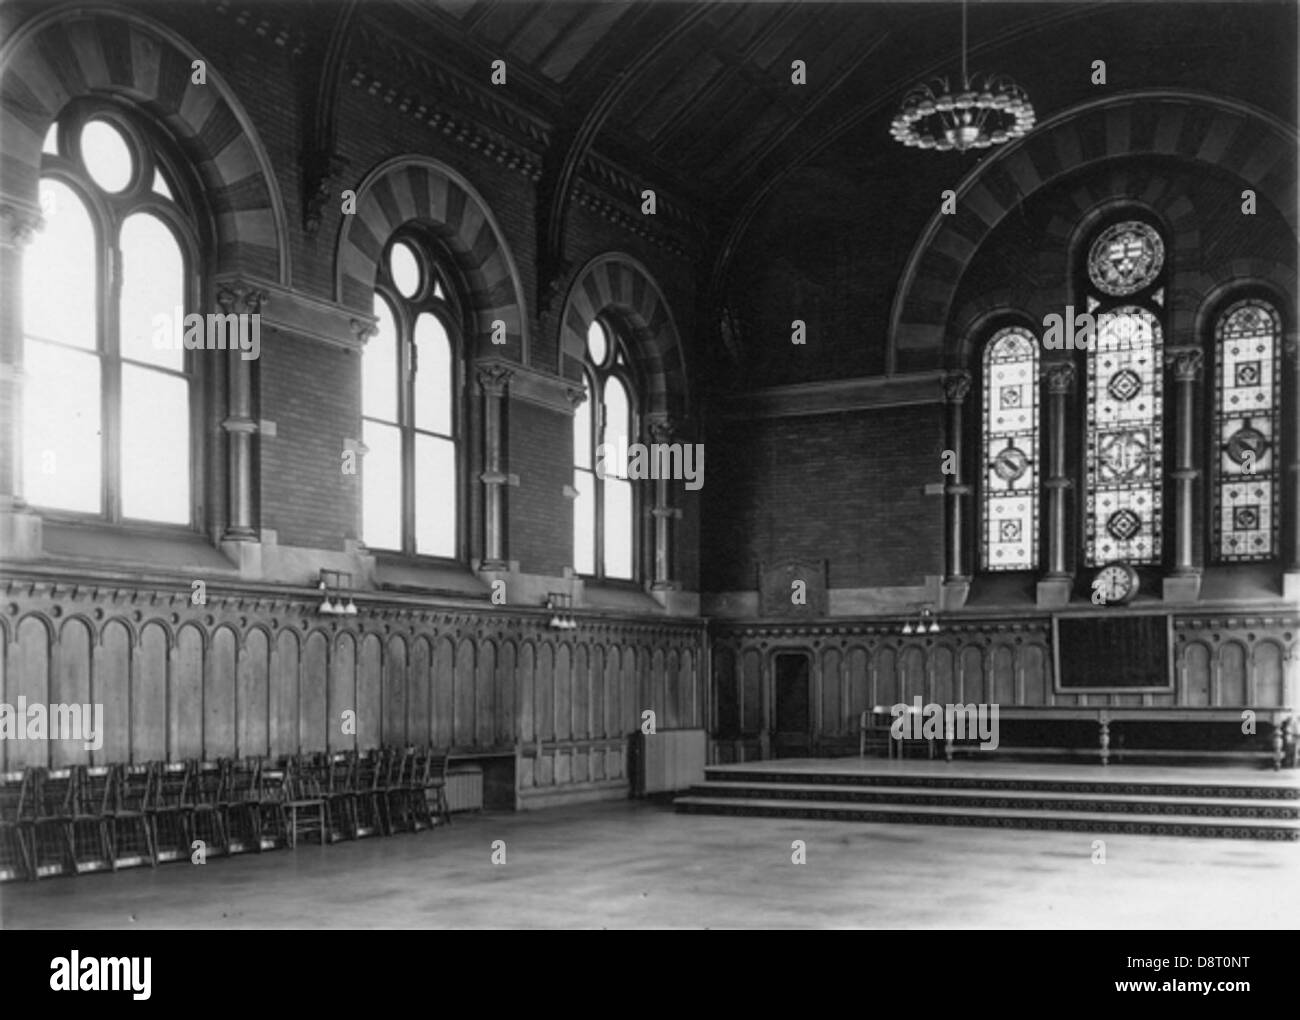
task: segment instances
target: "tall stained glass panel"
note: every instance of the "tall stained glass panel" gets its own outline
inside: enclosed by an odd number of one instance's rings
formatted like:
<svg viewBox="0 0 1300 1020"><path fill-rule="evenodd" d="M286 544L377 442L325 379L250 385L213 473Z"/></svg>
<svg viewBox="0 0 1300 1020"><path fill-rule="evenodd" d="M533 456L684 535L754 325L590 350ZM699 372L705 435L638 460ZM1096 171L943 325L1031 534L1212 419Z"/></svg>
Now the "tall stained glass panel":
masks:
<svg viewBox="0 0 1300 1020"><path fill-rule="evenodd" d="M1124 306L1096 315L1096 343L1088 355L1085 545L1087 566L1120 560L1138 564L1158 562L1161 552L1162 500L1162 333L1154 314L1138 306Z"/></svg>
<svg viewBox="0 0 1300 1020"><path fill-rule="evenodd" d="M983 539L981 548L982 568L989 571L1026 570L1037 567L1038 540L1039 428L1038 346L1032 334L1020 328L1007 328L996 333L985 347L983 369Z"/></svg>
<svg viewBox="0 0 1300 1020"><path fill-rule="evenodd" d="M1276 450L1280 383L1280 367L1277 346L1281 323L1275 310L1261 301L1249 300L1232 305L1218 320L1216 334L1216 391L1214 437L1217 454L1214 476L1213 543L1219 561L1234 562L1268 559L1277 554L1279 485Z"/></svg>

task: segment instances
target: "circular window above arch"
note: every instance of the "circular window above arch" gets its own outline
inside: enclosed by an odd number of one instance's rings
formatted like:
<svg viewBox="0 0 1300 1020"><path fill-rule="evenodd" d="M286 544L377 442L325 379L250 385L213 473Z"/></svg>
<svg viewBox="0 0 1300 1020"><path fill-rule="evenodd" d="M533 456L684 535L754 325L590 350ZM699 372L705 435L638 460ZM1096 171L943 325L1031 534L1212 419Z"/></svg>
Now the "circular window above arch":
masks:
<svg viewBox="0 0 1300 1020"><path fill-rule="evenodd" d="M403 241L397 241L392 245L389 258L389 269L393 284L402 296L409 299L414 298L420 291L423 277L420 261L413 249Z"/></svg>
<svg viewBox="0 0 1300 1020"><path fill-rule="evenodd" d="M109 193L119 193L126 189L133 179L136 162L131 146L115 126L102 119L89 120L83 127L80 138L81 154L85 168L95 183Z"/></svg>
<svg viewBox="0 0 1300 1020"><path fill-rule="evenodd" d="M1165 254L1163 241L1153 227L1138 221L1126 221L1109 226L1095 240L1090 250L1088 261L1088 271L1092 284L1105 295L1124 296L1136 293L1151 285L1158 277L1163 267Z"/></svg>

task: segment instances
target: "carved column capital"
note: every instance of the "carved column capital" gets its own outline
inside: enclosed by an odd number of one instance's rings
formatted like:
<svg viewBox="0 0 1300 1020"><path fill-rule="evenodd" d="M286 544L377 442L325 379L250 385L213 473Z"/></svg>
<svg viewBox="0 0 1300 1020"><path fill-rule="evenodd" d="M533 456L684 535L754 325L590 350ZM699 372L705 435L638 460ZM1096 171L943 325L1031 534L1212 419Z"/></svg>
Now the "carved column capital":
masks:
<svg viewBox="0 0 1300 1020"><path fill-rule="evenodd" d="M1165 365L1172 368L1175 380L1183 382L1196 382L1201 376L1204 365L1204 353L1200 347L1174 347L1165 349L1164 357Z"/></svg>
<svg viewBox="0 0 1300 1020"><path fill-rule="evenodd" d="M1294 333L1286 336L1283 341L1283 347L1285 354L1291 358L1293 362L1293 367L1300 371L1300 336Z"/></svg>
<svg viewBox="0 0 1300 1020"><path fill-rule="evenodd" d="M587 400L587 393L585 387L580 387L566 386L564 392L565 396L575 411L581 404Z"/></svg>
<svg viewBox="0 0 1300 1020"><path fill-rule="evenodd" d="M946 373L942 380L946 400L950 403L961 404L970 392L972 381L971 373L964 370L957 370Z"/></svg>
<svg viewBox="0 0 1300 1020"><path fill-rule="evenodd" d="M498 363L477 366L476 375L477 382L487 396L501 397L514 373L510 368Z"/></svg>
<svg viewBox="0 0 1300 1020"><path fill-rule="evenodd" d="M0 245L17 248L25 247L32 239L37 231L44 228L45 222L40 209L11 202L0 203Z"/></svg>
<svg viewBox="0 0 1300 1020"><path fill-rule="evenodd" d="M216 300L225 314L259 314L264 303L270 301L267 292L256 288L240 280L219 281L217 288Z"/></svg>
<svg viewBox="0 0 1300 1020"><path fill-rule="evenodd" d="M647 416L646 427L653 441L657 443L669 443L677 432L679 423L666 413L655 413Z"/></svg>
<svg viewBox="0 0 1300 1020"><path fill-rule="evenodd" d="M1073 389L1077 373L1075 364L1071 361L1053 361L1044 365L1043 372L1047 382L1049 394L1069 394Z"/></svg>
<svg viewBox="0 0 1300 1020"><path fill-rule="evenodd" d="M349 322L350 329L357 343L364 345L369 339L378 333L378 326L376 323L355 318L351 318Z"/></svg>

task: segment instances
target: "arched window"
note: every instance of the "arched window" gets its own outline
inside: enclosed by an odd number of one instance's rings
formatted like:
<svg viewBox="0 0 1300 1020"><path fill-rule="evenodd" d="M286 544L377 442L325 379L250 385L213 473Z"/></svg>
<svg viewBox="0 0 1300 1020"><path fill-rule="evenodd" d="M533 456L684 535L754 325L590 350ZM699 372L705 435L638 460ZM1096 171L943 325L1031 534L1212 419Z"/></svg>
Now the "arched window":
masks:
<svg viewBox="0 0 1300 1020"><path fill-rule="evenodd" d="M44 142L40 194L44 226L24 252L22 295L24 379L23 404L23 490L30 504L51 511L93 515L110 522L141 521L197 527L194 482L198 457L193 426L194 381L183 339L187 315L198 306L198 242L193 211L178 199L176 169L149 128L114 106L96 103L72 103L51 128Z"/></svg>
<svg viewBox="0 0 1300 1020"><path fill-rule="evenodd" d="M366 344L362 368L363 441L367 449L363 469L363 538L370 548L454 559L460 555L459 414L458 386L459 373L458 310L453 303L453 294L425 244L413 234L398 235L391 241L379 266L374 305L379 330Z"/></svg>
<svg viewBox="0 0 1300 1020"><path fill-rule="evenodd" d="M1087 354L1084 544L1086 565L1092 566L1119 560L1135 564L1157 564L1162 554L1163 336L1160 319L1163 313L1164 246L1159 234L1145 222L1125 221L1103 229L1088 250L1086 308L1095 318L1095 340Z"/></svg>
<svg viewBox="0 0 1300 1020"><path fill-rule="evenodd" d="M574 567L577 573L600 578L631 580L635 578L635 494L629 468L636 451L628 452L636 440L635 411L629 364L620 338L598 319L589 326L584 370L588 399L579 405L574 415L574 488L577 494L574 504Z"/></svg>
<svg viewBox="0 0 1300 1020"><path fill-rule="evenodd" d="M982 500L984 532L981 547L981 567L993 571L1035 569L1038 557L1039 457L1039 425L1038 344L1033 335L1023 328L1004 328L993 335L984 350L982 381L983 399Z"/></svg>
<svg viewBox="0 0 1300 1020"><path fill-rule="evenodd" d="M1221 563L1263 560L1277 556L1279 528L1279 478L1277 464L1278 420L1280 400L1280 364L1278 341L1281 334L1280 316L1272 306L1260 300L1243 300L1224 310L1215 327L1216 378L1213 430L1213 554Z"/></svg>

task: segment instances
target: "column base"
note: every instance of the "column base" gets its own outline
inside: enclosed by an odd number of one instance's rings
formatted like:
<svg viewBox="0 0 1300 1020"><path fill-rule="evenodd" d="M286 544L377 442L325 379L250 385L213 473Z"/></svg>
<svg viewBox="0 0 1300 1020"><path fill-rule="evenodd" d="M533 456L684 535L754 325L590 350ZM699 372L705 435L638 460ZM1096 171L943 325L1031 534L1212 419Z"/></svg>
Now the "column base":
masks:
<svg viewBox="0 0 1300 1020"><path fill-rule="evenodd" d="M1074 584L1074 580L1070 575L1055 577L1046 577L1039 580L1036 587L1036 605L1040 608L1062 608L1069 604Z"/></svg>
<svg viewBox="0 0 1300 1020"><path fill-rule="evenodd" d="M1168 602L1194 602L1198 600L1202 579L1201 573L1182 573L1163 577L1162 582L1162 598Z"/></svg>
<svg viewBox="0 0 1300 1020"><path fill-rule="evenodd" d="M242 579L259 579L264 576L263 545L259 540L261 536L255 534L251 537L236 537L229 531L220 542L221 552L236 565Z"/></svg>
<svg viewBox="0 0 1300 1020"><path fill-rule="evenodd" d="M940 612L954 611L964 607L968 599L971 587L971 579L967 577L953 577L944 579L940 586L938 602L938 608Z"/></svg>

